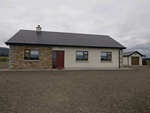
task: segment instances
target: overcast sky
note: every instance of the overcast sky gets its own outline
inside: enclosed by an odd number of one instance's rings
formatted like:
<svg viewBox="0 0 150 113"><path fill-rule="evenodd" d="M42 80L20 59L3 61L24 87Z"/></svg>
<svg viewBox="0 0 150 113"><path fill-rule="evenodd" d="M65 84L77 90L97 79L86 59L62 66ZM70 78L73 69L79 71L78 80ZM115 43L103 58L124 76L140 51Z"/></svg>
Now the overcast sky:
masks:
<svg viewBox="0 0 150 113"><path fill-rule="evenodd" d="M136 50L144 54L148 57L150 57L150 0L0 0L0 47L7 47L4 42L6 41L18 31L22 29L36 30L37 25L41 25L43 31L50 31L67 32L82 33L95 34L108 35L115 39L127 48L127 49L123 51L132 51Z"/></svg>

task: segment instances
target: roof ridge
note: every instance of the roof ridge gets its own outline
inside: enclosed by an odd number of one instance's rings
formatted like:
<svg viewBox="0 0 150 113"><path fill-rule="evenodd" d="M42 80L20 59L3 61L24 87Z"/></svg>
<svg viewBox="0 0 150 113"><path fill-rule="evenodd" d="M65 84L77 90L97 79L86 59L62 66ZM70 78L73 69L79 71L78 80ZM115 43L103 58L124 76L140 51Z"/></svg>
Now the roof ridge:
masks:
<svg viewBox="0 0 150 113"><path fill-rule="evenodd" d="M136 52L134 51L127 51L130 52ZM126 53L128 52L124 52L122 53Z"/></svg>
<svg viewBox="0 0 150 113"><path fill-rule="evenodd" d="M41 31L43 32L47 32L60 33L73 34L78 34L85 35L89 35L102 36L106 36L111 37L108 35L104 35L96 34L92 34L80 33L69 32L65 32L53 31ZM21 30L31 31L35 31L36 33L36 30L32 30L20 29Z"/></svg>

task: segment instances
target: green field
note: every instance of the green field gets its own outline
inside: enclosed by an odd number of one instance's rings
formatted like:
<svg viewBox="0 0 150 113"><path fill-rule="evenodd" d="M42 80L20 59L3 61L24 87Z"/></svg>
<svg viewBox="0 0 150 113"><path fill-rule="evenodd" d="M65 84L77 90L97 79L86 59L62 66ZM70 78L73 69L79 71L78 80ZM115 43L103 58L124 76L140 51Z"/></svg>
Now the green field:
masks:
<svg viewBox="0 0 150 113"><path fill-rule="evenodd" d="M9 57L0 56L0 60L4 58L7 60L3 62L4 61L0 61L0 65L4 64L8 64L9 62L8 63Z"/></svg>
<svg viewBox="0 0 150 113"><path fill-rule="evenodd" d="M149 65L150 60L145 61L147 62L147 65Z"/></svg>
<svg viewBox="0 0 150 113"><path fill-rule="evenodd" d="M4 64L8 64L10 62L0 62L0 65Z"/></svg>
<svg viewBox="0 0 150 113"><path fill-rule="evenodd" d="M1 59L5 58L8 62L9 58L9 57L0 56L0 60Z"/></svg>
<svg viewBox="0 0 150 113"><path fill-rule="evenodd" d="M9 59L9 57L1 56L0 57L0 58L4 58Z"/></svg>

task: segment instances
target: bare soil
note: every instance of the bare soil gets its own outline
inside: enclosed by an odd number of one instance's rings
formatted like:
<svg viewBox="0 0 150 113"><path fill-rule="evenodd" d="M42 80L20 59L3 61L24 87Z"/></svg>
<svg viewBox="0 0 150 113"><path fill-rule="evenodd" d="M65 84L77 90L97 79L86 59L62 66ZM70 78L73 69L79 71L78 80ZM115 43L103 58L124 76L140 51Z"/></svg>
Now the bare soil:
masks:
<svg viewBox="0 0 150 113"><path fill-rule="evenodd" d="M24 72L26 71L18 72L3 72L5 71L0 72L0 112L3 113L149 113L150 111L150 66L141 66L137 67L131 67L137 69L130 71L125 70L119 71L85 71L58 71Z"/></svg>

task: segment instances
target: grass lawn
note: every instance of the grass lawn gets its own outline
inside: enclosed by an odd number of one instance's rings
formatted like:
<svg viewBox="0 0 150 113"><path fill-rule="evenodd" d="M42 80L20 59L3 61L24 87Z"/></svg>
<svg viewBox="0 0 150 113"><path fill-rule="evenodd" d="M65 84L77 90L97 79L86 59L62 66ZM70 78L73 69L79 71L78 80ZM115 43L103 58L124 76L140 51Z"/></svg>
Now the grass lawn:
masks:
<svg viewBox="0 0 150 113"><path fill-rule="evenodd" d="M146 60L148 66L149 65L150 65L149 61L150 63L150 60Z"/></svg>
<svg viewBox="0 0 150 113"><path fill-rule="evenodd" d="M0 62L0 65L4 64L8 64L10 62Z"/></svg>

